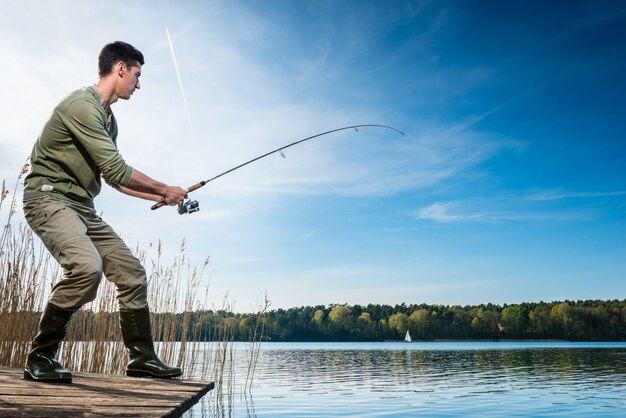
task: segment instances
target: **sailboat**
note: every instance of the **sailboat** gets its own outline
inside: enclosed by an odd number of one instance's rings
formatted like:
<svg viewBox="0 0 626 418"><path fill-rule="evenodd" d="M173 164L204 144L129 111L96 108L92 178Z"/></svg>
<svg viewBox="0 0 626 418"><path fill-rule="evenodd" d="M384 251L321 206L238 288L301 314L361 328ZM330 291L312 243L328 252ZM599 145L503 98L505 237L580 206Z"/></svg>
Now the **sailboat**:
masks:
<svg viewBox="0 0 626 418"><path fill-rule="evenodd" d="M405 335L404 342L407 343L411 343L412 341L409 331L410 330L407 330Z"/></svg>

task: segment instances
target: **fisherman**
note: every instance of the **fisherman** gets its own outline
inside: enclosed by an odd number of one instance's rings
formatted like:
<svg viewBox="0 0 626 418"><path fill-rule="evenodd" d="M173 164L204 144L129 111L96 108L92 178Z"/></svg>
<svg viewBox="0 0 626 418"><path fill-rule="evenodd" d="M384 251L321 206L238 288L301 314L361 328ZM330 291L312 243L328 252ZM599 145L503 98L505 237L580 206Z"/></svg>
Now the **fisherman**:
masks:
<svg viewBox="0 0 626 418"><path fill-rule="evenodd" d="M71 383L72 375L56 360L56 352L65 335L68 322L81 306L95 299L102 273L116 285L123 339L129 355L126 375L138 377L172 378L182 375L182 369L164 364L155 353L151 334L150 315L147 299L147 279L145 270L127 246L111 227L96 214L94 199L101 191L101 177L111 186L125 194L174 206L185 198L186 192L180 187L167 185L149 177L126 163L118 151L116 144L118 126L110 106L119 99L128 100L140 86L139 79L144 61L142 53L130 44L118 41L103 46L99 56L99 78L97 84L74 91L58 104L45 124L31 154L31 172L26 176L23 200L25 219L63 269L65 275L54 287L40 319L38 333L32 341L32 347L27 357L24 377L38 381Z"/></svg>

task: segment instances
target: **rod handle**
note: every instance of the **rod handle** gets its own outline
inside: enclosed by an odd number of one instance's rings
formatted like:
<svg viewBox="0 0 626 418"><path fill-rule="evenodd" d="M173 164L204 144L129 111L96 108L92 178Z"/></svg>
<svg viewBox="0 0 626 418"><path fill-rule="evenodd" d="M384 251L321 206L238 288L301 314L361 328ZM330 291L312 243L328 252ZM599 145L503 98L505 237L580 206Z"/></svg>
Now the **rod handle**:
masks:
<svg viewBox="0 0 626 418"><path fill-rule="evenodd" d="M206 181L202 181L200 182L195 184L189 187L186 191L188 193L193 191L205 185L206 183Z"/></svg>
<svg viewBox="0 0 626 418"><path fill-rule="evenodd" d="M151 207L151 210L155 210L166 205L165 201L161 201L159 202L158 202Z"/></svg>

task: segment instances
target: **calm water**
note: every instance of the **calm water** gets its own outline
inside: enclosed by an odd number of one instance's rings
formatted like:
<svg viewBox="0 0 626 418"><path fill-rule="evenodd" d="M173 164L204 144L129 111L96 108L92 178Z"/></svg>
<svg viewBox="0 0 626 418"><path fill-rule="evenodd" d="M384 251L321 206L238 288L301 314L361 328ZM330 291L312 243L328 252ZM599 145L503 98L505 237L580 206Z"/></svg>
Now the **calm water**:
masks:
<svg viewBox="0 0 626 418"><path fill-rule="evenodd" d="M263 343L251 393L244 393L242 387L245 380L247 345L237 345L236 377L233 396L224 396L222 406L210 394L186 414L186 418L222 416L243 417L398 417L417 416L440 417L501 417L505 416L542 417L626 417L626 344L621 343L295 343Z"/></svg>

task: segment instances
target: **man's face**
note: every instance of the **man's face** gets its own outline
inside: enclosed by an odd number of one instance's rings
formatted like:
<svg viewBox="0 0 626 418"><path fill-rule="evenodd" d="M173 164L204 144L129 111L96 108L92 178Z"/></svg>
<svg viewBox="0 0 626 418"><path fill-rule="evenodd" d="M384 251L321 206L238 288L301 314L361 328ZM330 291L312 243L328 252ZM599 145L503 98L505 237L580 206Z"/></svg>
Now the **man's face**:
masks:
<svg viewBox="0 0 626 418"><path fill-rule="evenodd" d="M137 62L131 67L127 67L123 62L121 67L120 72L121 77L118 84L118 97L122 99L128 100L136 89L140 89L140 85L139 78L141 74L141 65Z"/></svg>

